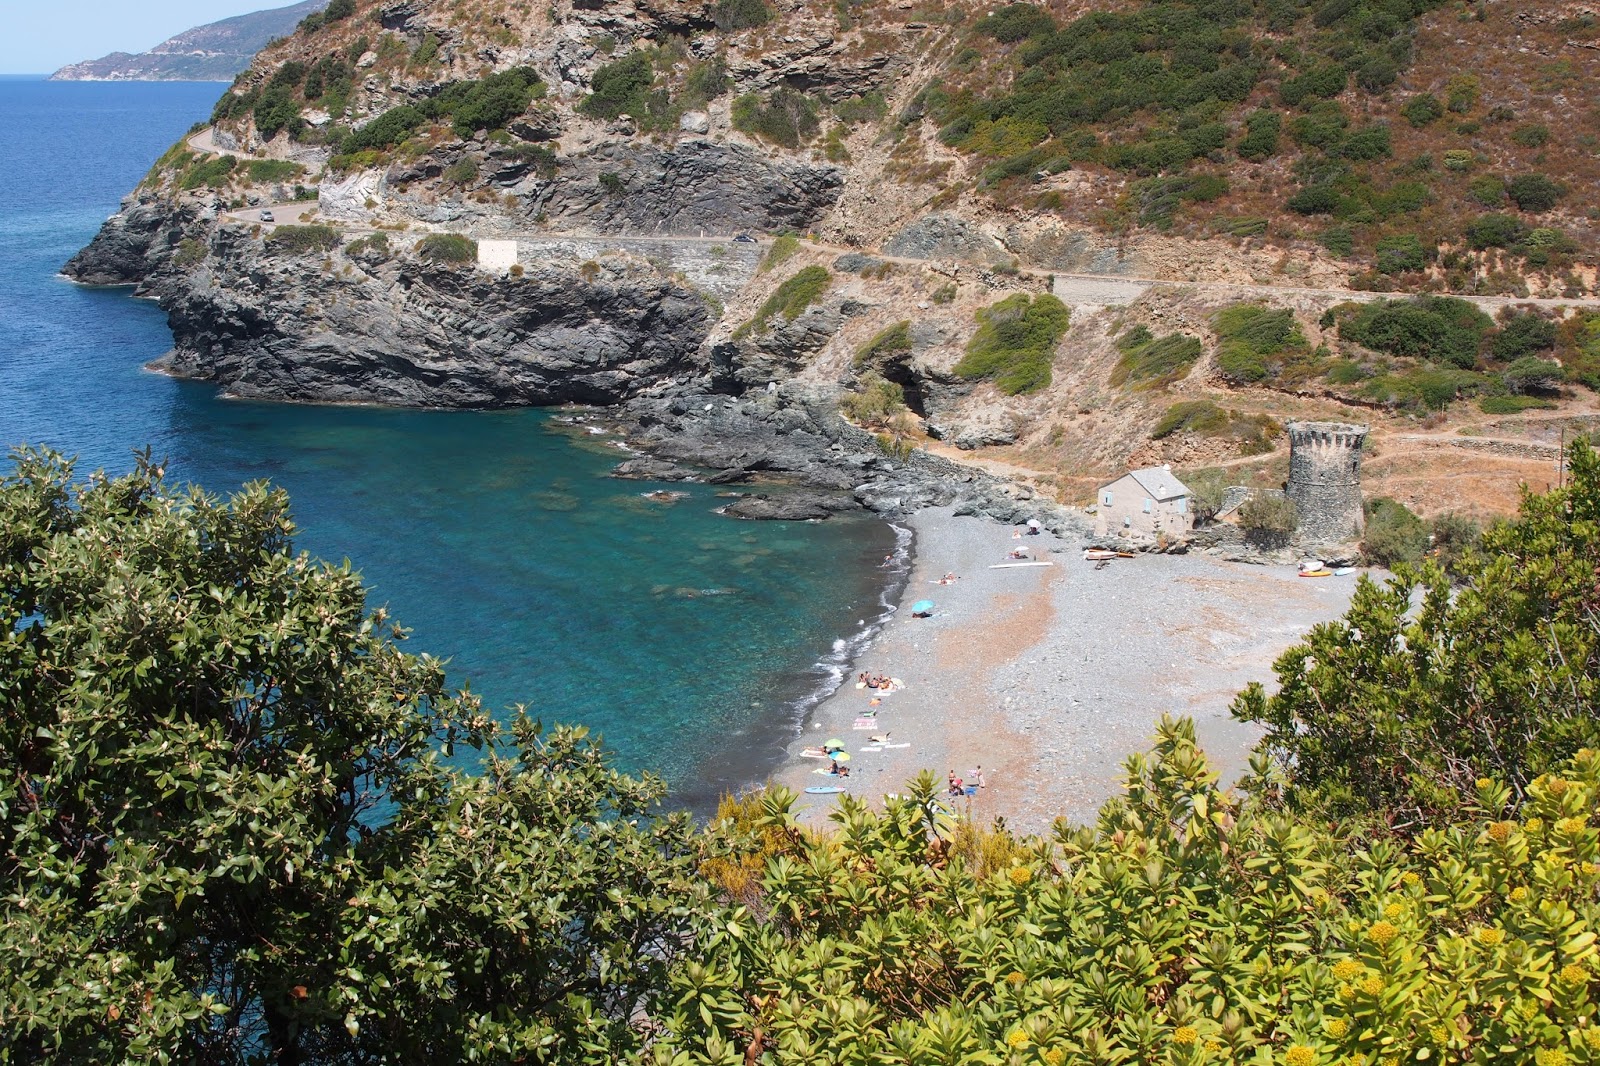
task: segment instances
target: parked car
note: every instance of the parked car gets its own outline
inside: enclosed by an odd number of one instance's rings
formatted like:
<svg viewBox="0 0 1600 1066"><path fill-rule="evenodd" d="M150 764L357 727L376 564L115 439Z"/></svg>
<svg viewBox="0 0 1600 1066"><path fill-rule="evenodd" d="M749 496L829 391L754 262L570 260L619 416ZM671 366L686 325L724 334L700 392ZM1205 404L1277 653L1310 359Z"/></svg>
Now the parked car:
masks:
<svg viewBox="0 0 1600 1066"><path fill-rule="evenodd" d="M756 239L747 233L743 233L736 235L732 240L737 243L756 243Z"/></svg>
<svg viewBox="0 0 1600 1066"><path fill-rule="evenodd" d="M272 211L268 210L262 210L259 217L261 221L270 223L275 221L275 219Z"/></svg>

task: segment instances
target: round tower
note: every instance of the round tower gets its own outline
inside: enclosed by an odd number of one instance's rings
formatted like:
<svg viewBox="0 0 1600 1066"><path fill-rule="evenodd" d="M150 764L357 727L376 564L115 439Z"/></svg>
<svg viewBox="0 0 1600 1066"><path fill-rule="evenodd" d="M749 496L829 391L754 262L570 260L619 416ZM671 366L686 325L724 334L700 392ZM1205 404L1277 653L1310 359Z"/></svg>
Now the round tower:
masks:
<svg viewBox="0 0 1600 1066"><path fill-rule="evenodd" d="M1287 426L1290 439L1290 471L1285 493L1297 507L1299 538L1307 543L1342 543L1359 539L1363 528L1363 510L1359 479L1361 451L1369 427L1361 425L1321 422L1295 422Z"/></svg>

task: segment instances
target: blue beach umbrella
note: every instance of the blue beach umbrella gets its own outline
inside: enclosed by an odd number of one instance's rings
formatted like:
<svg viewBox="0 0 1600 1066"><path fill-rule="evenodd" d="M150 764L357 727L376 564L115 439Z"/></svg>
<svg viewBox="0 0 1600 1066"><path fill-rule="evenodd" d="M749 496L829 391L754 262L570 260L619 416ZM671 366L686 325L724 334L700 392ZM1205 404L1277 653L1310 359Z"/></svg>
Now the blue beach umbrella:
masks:
<svg viewBox="0 0 1600 1066"><path fill-rule="evenodd" d="M914 615L929 614L933 611L935 604L929 600L920 600L912 605L912 611Z"/></svg>

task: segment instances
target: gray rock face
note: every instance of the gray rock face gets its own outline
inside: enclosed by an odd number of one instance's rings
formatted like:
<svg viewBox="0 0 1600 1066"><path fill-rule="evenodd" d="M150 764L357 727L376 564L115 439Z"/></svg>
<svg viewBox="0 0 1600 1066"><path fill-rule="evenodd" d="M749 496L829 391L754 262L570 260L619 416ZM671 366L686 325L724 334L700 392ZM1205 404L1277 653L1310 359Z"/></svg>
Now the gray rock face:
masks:
<svg viewBox="0 0 1600 1066"><path fill-rule="evenodd" d="M151 197L126 200L122 210L106 221L92 243L76 254L62 269L62 273L73 280L90 285L139 285L152 275L170 268L172 258L186 239L202 239L205 235L201 220L215 215L189 205L176 210L163 201Z"/></svg>
<svg viewBox="0 0 1600 1066"><path fill-rule="evenodd" d="M882 248L888 254L911 258L944 258L988 262L1005 257L1005 249L998 241L976 229L971 223L955 215L934 213L916 221L891 238Z"/></svg>
<svg viewBox="0 0 1600 1066"><path fill-rule="evenodd" d="M858 510L860 506L851 495L810 492L796 492L775 496L759 493L741 497L725 507L723 513L736 518L758 520L823 520L838 512Z"/></svg>
<svg viewBox="0 0 1600 1066"><path fill-rule="evenodd" d="M531 173L510 191L526 197L529 214L545 216L552 228L617 234L712 235L746 231L767 232L808 228L835 202L843 186L843 174L837 167L766 159L751 149L690 139L669 150L642 144L607 144L586 155L563 157L556 175L548 180Z"/></svg>
<svg viewBox="0 0 1600 1066"><path fill-rule="evenodd" d="M175 224L144 226L154 215L132 212L106 224L103 234L68 265L69 277L104 283L138 283L165 308L176 346L158 365L176 375L210 381L236 395L315 402L357 402L412 406L463 407L617 402L664 378L703 373L698 353L711 319L699 295L645 267L621 263L591 277L553 264L516 278L422 262L405 255L288 254L234 226L215 228L206 258L186 271L170 269Z"/></svg>

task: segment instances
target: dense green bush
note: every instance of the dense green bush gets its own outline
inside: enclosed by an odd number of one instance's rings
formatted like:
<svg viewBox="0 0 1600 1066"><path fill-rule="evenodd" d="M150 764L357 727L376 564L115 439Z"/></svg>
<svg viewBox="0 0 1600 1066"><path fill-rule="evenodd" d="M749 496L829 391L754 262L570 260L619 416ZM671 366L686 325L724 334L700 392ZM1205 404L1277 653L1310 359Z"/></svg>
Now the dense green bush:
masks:
<svg viewBox="0 0 1600 1066"><path fill-rule="evenodd" d="M1552 409L1557 405L1550 400L1533 396L1519 395L1485 395L1478 400L1479 409L1489 415L1508 415L1536 409Z"/></svg>
<svg viewBox="0 0 1600 1066"><path fill-rule="evenodd" d="M1310 354L1309 346L1291 311L1284 309L1273 310L1257 304L1239 304L1220 310L1213 320L1218 337L1217 368L1224 380L1234 384L1247 384L1263 381L1282 374L1286 366L1306 359Z"/></svg>
<svg viewBox="0 0 1600 1066"><path fill-rule="evenodd" d="M799 250L800 242L797 235L790 233L780 235L774 239L762 259L758 271L764 273L780 266L789 259Z"/></svg>
<svg viewBox="0 0 1600 1066"><path fill-rule="evenodd" d="M765 25L771 18L771 10L764 0L719 0L713 10L713 20L718 29L724 32L731 32Z"/></svg>
<svg viewBox="0 0 1600 1066"><path fill-rule="evenodd" d="M854 361L857 366L882 364L912 352L911 322L902 320L883 329L857 350Z"/></svg>
<svg viewBox="0 0 1600 1066"><path fill-rule="evenodd" d="M339 246L342 240L340 233L334 227L324 224L292 225L293 224L277 225L266 237L273 246L292 253L323 252L330 251Z"/></svg>
<svg viewBox="0 0 1600 1066"><path fill-rule="evenodd" d="M476 261L478 250L477 242L460 234L450 233L432 233L424 237L416 243L415 250L419 257L427 261L459 265L471 263Z"/></svg>
<svg viewBox="0 0 1600 1066"><path fill-rule="evenodd" d="M856 388L844 394L840 401L841 408L848 418L859 425L870 427L884 427L907 410L903 388L898 384L887 380L876 372L868 371L862 375Z"/></svg>
<svg viewBox="0 0 1600 1066"><path fill-rule="evenodd" d="M1530 313L1512 313L1503 319L1499 330L1489 337L1489 354L1497 360L1504 362L1512 361L1536 352L1553 349L1558 339L1559 328L1556 323L1544 318L1538 314Z"/></svg>
<svg viewBox="0 0 1600 1066"><path fill-rule="evenodd" d="M1173 176L1148 178L1134 185L1133 197L1137 207L1137 218L1140 223L1166 229L1172 222L1176 211L1184 203L1214 201L1227 193L1229 186L1225 176L1208 174L1185 174Z"/></svg>
<svg viewBox="0 0 1600 1066"><path fill-rule="evenodd" d="M1538 174L1523 174L1508 180L1505 184L1506 195L1522 210L1535 213L1545 212L1553 208L1565 192L1564 188L1544 175Z"/></svg>
<svg viewBox="0 0 1600 1066"><path fill-rule="evenodd" d="M803 268L780 284L760 307L753 318L735 332L735 339L741 339L751 333L763 331L773 315L781 314L786 321L793 321L824 293L831 281L831 275L825 267L812 265Z"/></svg>
<svg viewBox="0 0 1600 1066"><path fill-rule="evenodd" d="M214 189L223 188L230 183L238 162L235 156L225 155L208 158L194 163L182 171L178 180L180 187L187 190L198 188L203 185Z"/></svg>
<svg viewBox="0 0 1600 1066"><path fill-rule="evenodd" d="M1413 128L1424 128L1444 116L1444 107L1436 97L1429 92L1411 97L1401 108L1401 114Z"/></svg>
<svg viewBox="0 0 1600 1066"><path fill-rule="evenodd" d="M1146 326L1141 324L1125 332L1115 343L1122 354L1110 377L1111 385L1130 385L1137 388L1156 388L1184 378L1204 352L1199 339L1178 332L1157 338Z"/></svg>
<svg viewBox="0 0 1600 1066"><path fill-rule="evenodd" d="M1070 311L1058 298L1047 294L1031 297L1018 293L975 313L979 327L967 346L965 354L953 369L957 375L970 380L992 380L1003 393L1017 394L1037 391L1050 385L1054 351L1070 322Z"/></svg>
<svg viewBox="0 0 1600 1066"><path fill-rule="evenodd" d="M1436 517L1430 525L1430 548L1427 556L1432 559L1454 579L1465 578L1468 553L1477 550L1481 541L1482 527L1480 523L1468 516L1453 512L1447 512Z"/></svg>
<svg viewBox="0 0 1600 1066"><path fill-rule="evenodd" d="M1175 403L1168 407L1151 431L1151 439L1159 440L1181 432L1195 433L1204 436L1217 436L1225 432L1230 421L1229 412L1208 400L1187 400Z"/></svg>
<svg viewBox="0 0 1600 1066"><path fill-rule="evenodd" d="M691 931L684 922L711 902L696 872L698 847L686 814L657 819L663 785L618 774L581 728L546 731L519 715L503 730L471 694L450 694L441 661L400 651L401 632L353 570L295 554L287 497L259 481L223 502L192 489L169 490L147 459L133 474L73 483L69 463L26 452L0 480L0 847L1 1059L11 1063L639 1062L645 1039L629 1018L668 1015L666 972Z"/></svg>
<svg viewBox="0 0 1600 1066"><path fill-rule="evenodd" d="M1519 357L1502 371L1501 377L1508 390L1514 394L1540 393L1555 391L1567 376L1561 364L1531 355Z"/></svg>
<svg viewBox="0 0 1600 1066"><path fill-rule="evenodd" d="M598 69L591 80L591 94L580 104L580 110L589 115L602 118L614 118L625 113L638 117L647 111L646 95L655 77L654 68L648 55L642 51L635 51Z"/></svg>
<svg viewBox="0 0 1600 1066"><path fill-rule="evenodd" d="M1426 266L1430 250L1424 248L1417 235L1410 233L1401 233L1380 238L1375 247L1375 266L1379 272L1390 275L1421 270Z"/></svg>
<svg viewBox="0 0 1600 1066"><path fill-rule="evenodd" d="M1370 565L1391 567L1399 563L1419 564L1429 546L1429 531L1423 521L1400 502L1387 497L1375 497L1364 502L1365 526L1362 541L1363 560Z"/></svg>
<svg viewBox="0 0 1600 1066"><path fill-rule="evenodd" d="M1568 451L1571 485L1543 496L1525 496L1519 517L1485 530L1481 550L1461 562L1458 589L1441 569L1400 569L1386 589L1363 581L1344 620L1315 628L1306 642L1284 654L1274 668L1281 687L1275 696L1252 684L1234 705L1235 716L1267 726L1263 750L1274 753L1292 786L1286 796L1294 807L1341 817L1373 818L1411 829L1463 813L1493 794L1495 812L1549 797L1544 787L1575 754L1586 768L1599 768L1600 722L1592 712L1600 690L1600 634L1589 615L1600 554L1600 462L1581 440ZM1501 832L1489 840L1525 870L1527 841ZM1534 832L1541 843L1587 826L1587 812L1573 824L1541 824Z"/></svg>
<svg viewBox="0 0 1600 1066"><path fill-rule="evenodd" d="M1422 296L1407 300L1381 300L1346 308L1337 316L1339 336L1373 350L1393 355L1424 358L1470 369L1475 365L1482 338L1494 324L1492 319L1467 301L1448 297Z"/></svg>
<svg viewBox="0 0 1600 1066"><path fill-rule="evenodd" d="M306 174L305 165L288 160L270 159L251 159L246 164L246 171L249 181L259 184L290 181Z"/></svg>
<svg viewBox="0 0 1600 1066"><path fill-rule="evenodd" d="M735 128L758 138L789 148L796 148L810 140L820 127L818 106L810 97L790 89L781 88L765 96L755 93L742 95L733 102L732 121Z"/></svg>
<svg viewBox="0 0 1600 1066"><path fill-rule="evenodd" d="M1467 245L1476 250L1511 247L1521 241L1528 231L1527 227L1514 216L1502 213L1491 213L1478 216L1466 226Z"/></svg>
<svg viewBox="0 0 1600 1066"><path fill-rule="evenodd" d="M1264 108L1252 111L1246 120L1246 131L1239 141L1236 150L1241 158L1257 162L1267 159L1277 152L1283 116L1276 111Z"/></svg>
<svg viewBox="0 0 1600 1066"><path fill-rule="evenodd" d="M1255 492L1238 509L1238 524L1252 542L1268 547L1283 547L1298 526L1298 511L1294 502L1281 493Z"/></svg>

